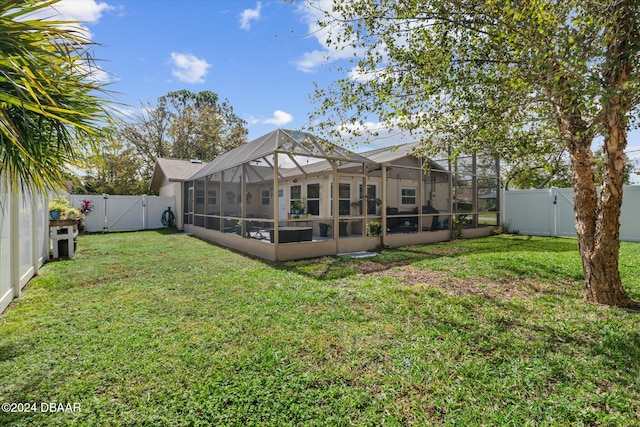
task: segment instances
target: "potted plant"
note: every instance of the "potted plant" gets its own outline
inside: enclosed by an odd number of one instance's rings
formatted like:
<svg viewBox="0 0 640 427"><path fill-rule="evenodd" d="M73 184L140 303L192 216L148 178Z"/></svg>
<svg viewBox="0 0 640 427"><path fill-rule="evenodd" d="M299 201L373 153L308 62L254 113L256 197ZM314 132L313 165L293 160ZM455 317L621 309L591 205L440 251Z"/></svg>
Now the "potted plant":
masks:
<svg viewBox="0 0 640 427"><path fill-rule="evenodd" d="M69 201L63 197L57 196L49 205L50 219L55 220L59 220L67 211L70 207Z"/></svg>
<svg viewBox="0 0 640 427"><path fill-rule="evenodd" d="M304 214L305 209L306 205L306 201L303 197L303 199L297 200L293 200L291 203L291 209L293 214L296 215Z"/></svg>
<svg viewBox="0 0 640 427"><path fill-rule="evenodd" d="M367 223L367 235L373 237L379 237L379 246L381 249L384 245L383 244L383 227L381 222L376 221L372 221L372 222ZM389 231L388 227L386 231Z"/></svg>
<svg viewBox="0 0 640 427"><path fill-rule="evenodd" d="M381 223L376 221L372 221L372 222L367 223L367 235L370 236L381 236L382 232L382 225Z"/></svg>
<svg viewBox="0 0 640 427"><path fill-rule="evenodd" d="M328 232L332 225L328 223L319 223L319 229L321 238L322 237L328 237Z"/></svg>
<svg viewBox="0 0 640 427"><path fill-rule="evenodd" d="M468 218L466 214L461 214L453 217L452 224L452 239L456 240L457 239L462 239L465 226L471 222Z"/></svg>
<svg viewBox="0 0 640 427"><path fill-rule="evenodd" d="M82 215L81 211L78 209L74 207L68 207L63 214L63 218L70 219L80 219Z"/></svg>
<svg viewBox="0 0 640 427"><path fill-rule="evenodd" d="M81 201L81 205L80 210L83 215L85 215L89 213L94 209L94 205L92 201L84 199Z"/></svg>

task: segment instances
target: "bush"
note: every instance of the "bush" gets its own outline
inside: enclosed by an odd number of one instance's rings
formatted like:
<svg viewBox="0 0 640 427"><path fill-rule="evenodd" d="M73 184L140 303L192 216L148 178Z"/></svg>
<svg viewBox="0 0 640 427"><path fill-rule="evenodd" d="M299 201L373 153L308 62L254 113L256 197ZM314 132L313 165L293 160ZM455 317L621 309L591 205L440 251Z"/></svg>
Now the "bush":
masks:
<svg viewBox="0 0 640 427"><path fill-rule="evenodd" d="M372 221L372 222L367 223L367 235L370 236L380 236L382 233L382 225L381 223L376 221Z"/></svg>

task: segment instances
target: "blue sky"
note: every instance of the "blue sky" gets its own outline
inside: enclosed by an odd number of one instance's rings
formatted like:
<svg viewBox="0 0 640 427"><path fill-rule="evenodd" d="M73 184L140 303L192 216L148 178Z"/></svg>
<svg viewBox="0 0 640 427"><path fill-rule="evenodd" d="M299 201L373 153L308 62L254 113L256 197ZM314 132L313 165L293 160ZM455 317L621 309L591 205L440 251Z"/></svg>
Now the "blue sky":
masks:
<svg viewBox="0 0 640 427"><path fill-rule="evenodd" d="M129 110L140 108L140 101L155 103L157 98L171 91L185 89L195 92L210 90L229 100L236 113L248 122L250 140L280 127L299 128L305 124L312 106L309 98L314 89L313 81L325 86L340 75L329 72L319 34L311 35L314 10L279 0L270 1L216 0L109 0L105 2L90 0L65 0L57 8L63 16L81 20L90 32L93 40L101 45L93 50L110 82L110 89L116 92L115 99L128 105Z"/></svg>
<svg viewBox="0 0 640 427"><path fill-rule="evenodd" d="M249 139L254 139L277 128L299 129L305 125L313 108L310 98L315 82L322 88L343 76L331 68L331 63L354 56L350 49L330 55L324 38L325 32L317 29L316 23L320 12L303 1L292 4L276 0L63 0L55 6L62 17L82 21L96 43L95 54L105 72L102 78L108 80L116 101L126 104L122 109L126 112L134 111L143 102L156 103L157 98L171 91L185 89L195 92L210 90L229 100L236 114L248 121ZM640 131L630 133L628 153L632 157L640 157ZM394 138L385 138L366 146L357 147L357 151L405 141ZM326 9L332 0L319 0Z"/></svg>

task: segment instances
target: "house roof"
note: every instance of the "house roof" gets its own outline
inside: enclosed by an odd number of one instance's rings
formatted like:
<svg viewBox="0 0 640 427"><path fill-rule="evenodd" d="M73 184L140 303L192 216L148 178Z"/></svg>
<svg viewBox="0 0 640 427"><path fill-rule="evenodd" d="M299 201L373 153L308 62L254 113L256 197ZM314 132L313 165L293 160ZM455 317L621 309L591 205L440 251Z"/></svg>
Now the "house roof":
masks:
<svg viewBox="0 0 640 427"><path fill-rule="evenodd" d="M189 181L199 178L270 155L276 152L283 152L295 156L305 156L326 159L342 160L346 162L371 163L367 158L319 138L309 133L282 129L278 129L219 156L206 166L189 177Z"/></svg>
<svg viewBox="0 0 640 427"><path fill-rule="evenodd" d="M410 157L416 158L423 157L416 153L416 149L420 146L420 142L413 142L400 145L380 148L365 152L359 153L363 156L378 164L388 164L403 158ZM425 158L425 161L428 162L429 168L433 170L439 170L443 171L447 169L430 158Z"/></svg>
<svg viewBox="0 0 640 427"><path fill-rule="evenodd" d="M207 165L207 163L196 160L182 160L166 158L158 158L156 161L150 185L150 190L155 191L159 190L164 178L171 182L180 182L184 181Z"/></svg>
<svg viewBox="0 0 640 427"><path fill-rule="evenodd" d="M409 156L415 157L414 152L415 147L419 145L418 141L417 142L409 143L387 147L380 148L360 153L363 156L376 163L386 163Z"/></svg>

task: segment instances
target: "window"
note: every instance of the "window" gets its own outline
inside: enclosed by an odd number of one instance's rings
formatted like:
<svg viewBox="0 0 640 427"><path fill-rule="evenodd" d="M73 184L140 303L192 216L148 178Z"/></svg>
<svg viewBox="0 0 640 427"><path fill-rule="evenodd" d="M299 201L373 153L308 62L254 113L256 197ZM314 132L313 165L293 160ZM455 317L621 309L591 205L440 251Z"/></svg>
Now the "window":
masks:
<svg viewBox="0 0 640 427"><path fill-rule="evenodd" d="M207 204L210 205L217 205L217 190L213 189L210 189L206 192L208 192L208 197Z"/></svg>
<svg viewBox="0 0 640 427"><path fill-rule="evenodd" d="M307 213L312 215L319 216L320 214L320 183L314 183L312 184L307 184Z"/></svg>
<svg viewBox="0 0 640 427"><path fill-rule="evenodd" d="M461 212L471 212L473 209L473 186L471 180L457 180L454 190L453 199L454 197L454 211Z"/></svg>
<svg viewBox="0 0 640 427"><path fill-rule="evenodd" d="M194 213L199 214L205 214L205 183L204 179L199 179L194 182L195 194L195 208Z"/></svg>
<svg viewBox="0 0 640 427"><path fill-rule="evenodd" d="M351 183L339 183L339 208L338 206L340 216L346 216L350 215L351 193Z"/></svg>
<svg viewBox="0 0 640 427"><path fill-rule="evenodd" d="M293 213L294 210L298 211L304 209L301 205L301 198L302 200L301 191L301 185L292 185L290 188L290 209ZM302 211L297 213L303 213Z"/></svg>
<svg viewBox="0 0 640 427"><path fill-rule="evenodd" d="M261 193L261 205L270 205L270 191L268 190L262 190Z"/></svg>
<svg viewBox="0 0 640 427"><path fill-rule="evenodd" d="M404 205L416 205L416 188L402 188L401 191L401 204Z"/></svg>
<svg viewBox="0 0 640 427"><path fill-rule="evenodd" d="M376 215L376 209L378 205L377 192L377 188L375 184L368 184L367 187L366 202L367 200L367 215ZM359 197L361 201L363 199L362 192L363 186L364 185L360 184L359 189ZM360 207L359 215L362 215L362 207Z"/></svg>

